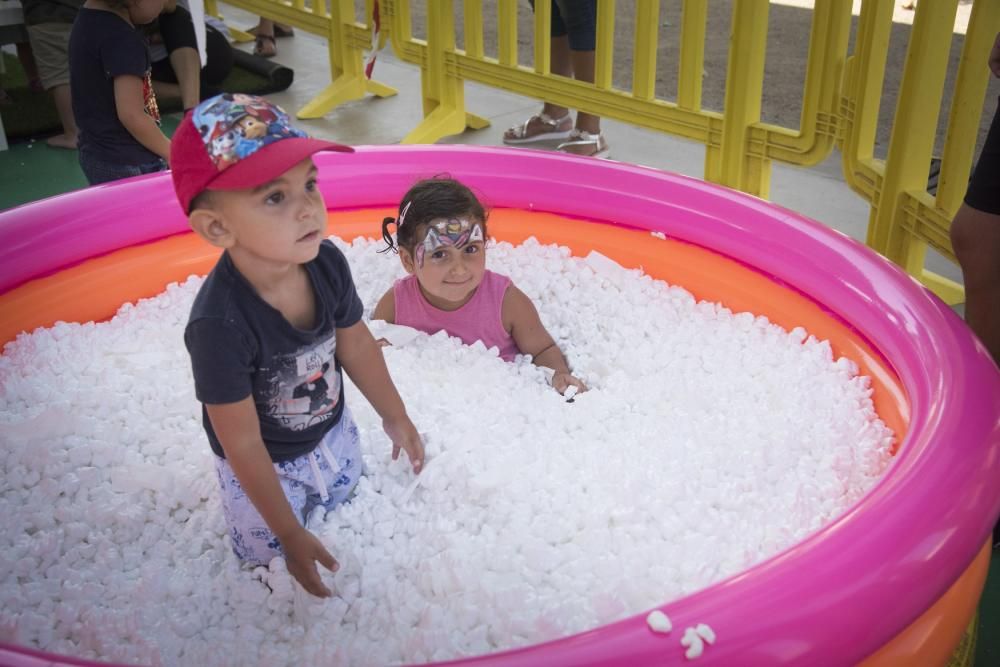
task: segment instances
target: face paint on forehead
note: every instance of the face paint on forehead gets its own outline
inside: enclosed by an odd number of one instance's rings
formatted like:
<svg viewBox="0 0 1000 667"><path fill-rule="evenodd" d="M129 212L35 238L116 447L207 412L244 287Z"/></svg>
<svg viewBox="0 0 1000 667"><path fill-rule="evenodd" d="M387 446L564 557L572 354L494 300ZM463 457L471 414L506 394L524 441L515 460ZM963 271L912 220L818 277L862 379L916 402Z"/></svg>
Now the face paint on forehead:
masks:
<svg viewBox="0 0 1000 667"><path fill-rule="evenodd" d="M419 266L423 266L425 254L432 254L441 247L450 246L460 249L469 243L485 240L481 224L477 221L473 222L464 218L452 218L431 223L424 239L415 249L415 258Z"/></svg>

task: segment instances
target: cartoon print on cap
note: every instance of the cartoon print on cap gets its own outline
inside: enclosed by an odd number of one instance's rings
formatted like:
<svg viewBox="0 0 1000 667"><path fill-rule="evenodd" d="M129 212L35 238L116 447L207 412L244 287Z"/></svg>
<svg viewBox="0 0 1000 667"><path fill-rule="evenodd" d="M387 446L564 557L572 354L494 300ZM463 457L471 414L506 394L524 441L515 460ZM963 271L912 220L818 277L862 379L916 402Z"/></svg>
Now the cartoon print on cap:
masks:
<svg viewBox="0 0 1000 667"><path fill-rule="evenodd" d="M220 171L251 155L261 148L282 139L294 137L308 137L305 133L292 127L288 116L283 110L260 97L242 94L225 94L207 103L203 103L194 109L192 121L199 132L213 163Z"/></svg>

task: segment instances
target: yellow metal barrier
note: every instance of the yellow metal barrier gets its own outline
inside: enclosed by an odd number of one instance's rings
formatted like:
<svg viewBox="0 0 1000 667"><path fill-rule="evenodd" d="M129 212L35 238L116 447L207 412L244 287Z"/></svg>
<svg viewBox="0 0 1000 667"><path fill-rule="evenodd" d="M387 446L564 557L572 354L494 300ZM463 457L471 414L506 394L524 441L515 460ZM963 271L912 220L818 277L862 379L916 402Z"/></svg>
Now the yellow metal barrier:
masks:
<svg viewBox="0 0 1000 667"><path fill-rule="evenodd" d="M226 0L227 3L268 19L272 19L327 39L332 83L296 113L298 118L320 118L342 102L363 98L367 94L385 97L395 95L397 90L365 77L363 54L371 46L372 32L372 20L374 0L365 0L365 19L360 22L355 19L355 8L352 0L314 0L308 5L302 0ZM206 13L218 16L217 0L205 0Z"/></svg>
<svg viewBox="0 0 1000 667"><path fill-rule="evenodd" d="M453 0L426 1L426 39L414 38L409 0L380 0L383 22L398 58L420 67L424 120L403 139L403 143L431 143L466 129L487 127L489 120L465 111L464 82L468 80L700 142L706 146L705 179L763 197L768 195L772 160L806 167L820 162L839 144L846 182L872 205L867 242L928 285L951 304L962 300L962 286L924 270L924 256L929 245L954 261L948 230L967 183L988 77L985 63L993 37L1000 29L1000 0L975 0L950 112L937 193L932 197L926 189L958 0L926 0L917 6L887 159L876 159L873 152L892 23L893 0L863 0L853 53L847 58L853 0L815 0L798 130L760 122L769 10L769 0L734 0L723 112L702 109L702 77L709 0L683 0L676 102L655 97L656 61L661 10L659 0L636 0L631 90L618 89L612 82L616 0L599 0L594 84L551 74L551 4L537 1L533 24L533 66L518 63L518 0L497 0L497 55L485 55L483 9L481 0L462 0L464 48L457 48ZM228 0L232 5L328 38L333 83L297 113L300 118L320 117L342 102L372 94L388 97L396 91L364 77L363 54L370 45L370 20L356 22L353 0L321 0L238 0ZM370 17L374 0L365 0L366 17ZM216 0L207 0L206 8L213 13Z"/></svg>
<svg viewBox="0 0 1000 667"><path fill-rule="evenodd" d="M892 2L868 0L862 6L856 49L848 62L840 110L843 126L841 145L845 177L850 186L871 204L867 243L917 277L949 304L963 301L963 287L923 268L928 245L954 261L949 235L950 222L964 198L989 76L986 62L994 37L1000 29L1000 3L993 0L974 1L954 90L936 196L927 192L927 179L933 151L958 0L918 2L886 160L875 159L873 149L893 11Z"/></svg>
<svg viewBox="0 0 1000 667"><path fill-rule="evenodd" d="M384 0L383 6L397 57L421 67L424 121L404 138L403 143L430 143L470 127L483 127L489 122L464 110L464 83L465 79L701 142L707 146L705 178L764 197L768 194L771 160L807 166L821 162L832 150L837 133L838 86L850 30L851 0L816 0L799 131L759 122L769 2L765 0L735 0L732 37L725 109L722 113L701 109L701 75L706 30L707 0L684 0L678 102L655 98L654 87L660 0L637 0L632 90L614 88L611 77L616 1L599 0L595 83L590 84L550 74L550 4L537 1L534 23L534 65L530 68L517 63L517 0L498 0L498 51L496 57L484 55L481 1L463 1L465 49L455 46L453 0L435 0L427 3L427 40L413 38L410 5L406 0Z"/></svg>

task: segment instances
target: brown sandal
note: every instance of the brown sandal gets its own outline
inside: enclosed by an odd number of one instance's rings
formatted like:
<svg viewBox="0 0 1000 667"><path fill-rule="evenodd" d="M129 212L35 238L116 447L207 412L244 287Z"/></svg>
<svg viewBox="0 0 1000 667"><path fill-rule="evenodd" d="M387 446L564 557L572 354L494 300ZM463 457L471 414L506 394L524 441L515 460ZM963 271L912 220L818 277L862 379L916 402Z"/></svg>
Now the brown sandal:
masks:
<svg viewBox="0 0 1000 667"><path fill-rule="evenodd" d="M270 58L275 56L277 51L275 37L271 35L257 35L255 39L255 44L253 52L255 56L266 58Z"/></svg>

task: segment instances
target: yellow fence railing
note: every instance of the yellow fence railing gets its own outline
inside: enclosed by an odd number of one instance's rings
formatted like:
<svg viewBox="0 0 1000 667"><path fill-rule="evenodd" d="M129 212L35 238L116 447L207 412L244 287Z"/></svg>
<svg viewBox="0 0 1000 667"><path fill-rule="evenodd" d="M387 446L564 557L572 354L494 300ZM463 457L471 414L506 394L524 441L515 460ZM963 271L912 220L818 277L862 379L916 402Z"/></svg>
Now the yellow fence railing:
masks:
<svg viewBox="0 0 1000 667"><path fill-rule="evenodd" d="M843 126L841 145L845 178L851 187L871 204L867 244L900 265L951 304L963 301L962 286L926 270L923 263L928 245L955 262L949 238L950 222L959 207L967 187L989 75L986 63L995 36L1000 30L1000 3L995 0L974 0L949 112L936 195L927 192L928 172L934 149L958 0L932 0L918 3L897 102L888 153L884 161L872 157L892 21L893 3L868 0L862 6L856 46L846 68L840 114Z"/></svg>
<svg viewBox="0 0 1000 667"><path fill-rule="evenodd" d="M371 48L373 27L372 22L375 0L366 0L363 21L356 20L353 0L313 0L308 4L303 0L224 0L229 4L259 16L293 26L300 30L317 35L327 40L331 83L296 113L298 118L320 118L343 102L362 98L369 94L384 97L395 95L397 90L366 77L364 69L364 53ZM216 0L205 0L206 13L219 16ZM239 32L236 38L240 40L245 33Z"/></svg>
<svg viewBox="0 0 1000 667"><path fill-rule="evenodd" d="M734 5L726 99L722 113L701 108L702 65L706 36L707 0L684 0L677 102L654 96L660 0L637 0L633 54L634 69L631 90L617 89L611 82L617 2L599 0L595 83L590 84L551 74L549 62L551 9L548 2L535 2L533 67L517 63L517 0L498 0L497 56L483 54L483 4L476 0L462 1L464 49L455 46L454 1L436 0L426 3L427 39L413 38L410 5L406 0L382 0L394 50L401 59L421 67L425 120L405 137L403 143L429 143L471 127L484 127L488 121L465 111L463 85L469 80L697 141L706 145L705 178L764 197L768 196L771 160L800 165L815 165L831 153L837 134L838 83L846 54L851 18L851 0L818 0L814 12L800 127L796 130L760 122L760 114L769 7L767 0L737 0Z"/></svg>
<svg viewBox="0 0 1000 667"><path fill-rule="evenodd" d="M962 286L924 270L927 246L954 260L947 231L967 185L988 79L986 60L994 36L1000 29L1000 0L975 0L955 85L936 196L926 190L935 139L958 0L924 0L917 5L887 158L875 158L874 148L895 0L863 0L852 52L848 54L853 0L814 0L798 129L762 122L761 113L770 5L769 0L733 0L723 109L719 111L702 108L702 79L708 20L708 0L682 0L676 100L658 97L655 87L661 6L660 0L632 0L635 14L630 88L616 87L612 79L617 0L598 0L595 82L587 83L551 74L551 3L535 2L532 64L518 62L518 0L495 0L497 48L495 54L485 54L482 0L461 0L463 48L457 48L456 0L427 0L420 5L427 26L424 38L414 38L410 0L377 0L396 56L420 68L424 119L404 137L403 143L431 143L469 128L487 127L489 120L466 110L464 85L467 80L703 143L706 148L705 179L767 198L773 161L802 166L818 164L839 145L846 182L871 205L867 244L903 266L951 304L962 300ZM371 94L386 96L396 91L363 77L363 53L370 48L372 0L365 0L365 21L355 21L354 0L270 0L225 0L236 6L328 38L333 83L298 113L301 118L320 117L341 102Z"/></svg>

